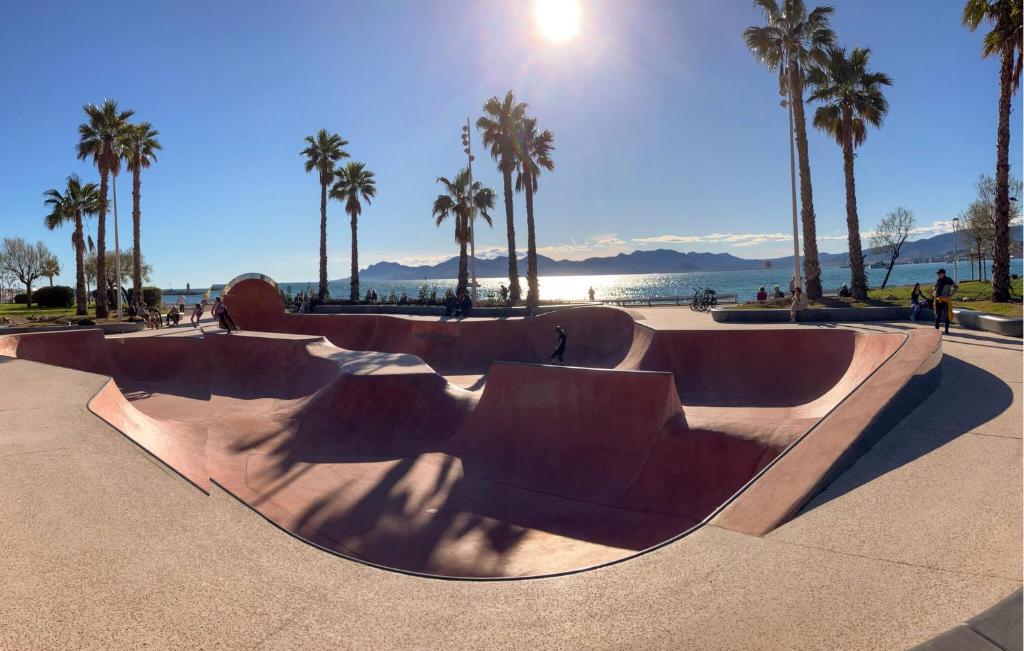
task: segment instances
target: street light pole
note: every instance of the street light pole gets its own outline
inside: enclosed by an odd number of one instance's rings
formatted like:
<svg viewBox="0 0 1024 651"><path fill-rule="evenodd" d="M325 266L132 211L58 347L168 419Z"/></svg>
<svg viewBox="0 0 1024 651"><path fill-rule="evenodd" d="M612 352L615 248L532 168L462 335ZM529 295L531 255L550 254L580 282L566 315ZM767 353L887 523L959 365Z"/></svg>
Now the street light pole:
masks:
<svg viewBox="0 0 1024 651"><path fill-rule="evenodd" d="M958 217L954 217L952 221L953 229L953 277L954 283L958 283L957 235L960 221Z"/></svg>
<svg viewBox="0 0 1024 651"><path fill-rule="evenodd" d="M786 97L780 104L788 109L789 147L790 153L791 191L791 201L793 236L793 279L794 287L802 287L800 268L799 239L795 162L794 139L794 123L791 90L787 82ZM784 63L788 70L788 57Z"/></svg>
<svg viewBox="0 0 1024 651"><path fill-rule="evenodd" d="M117 204L116 182L117 173L115 172L112 176L113 210L114 214L114 228L115 244L116 296L116 300L118 316L119 321L123 317L122 294L121 261L119 242L118 213Z"/></svg>
<svg viewBox="0 0 1024 651"><path fill-rule="evenodd" d="M473 193L473 181L472 164L474 157L471 152L470 125L470 120L467 116L466 123L462 128L462 142L464 146L464 152L467 156L469 180L469 190L470 212L468 217L469 223L470 242L471 250L471 295L473 304L477 304L477 281L475 247L475 203Z"/></svg>

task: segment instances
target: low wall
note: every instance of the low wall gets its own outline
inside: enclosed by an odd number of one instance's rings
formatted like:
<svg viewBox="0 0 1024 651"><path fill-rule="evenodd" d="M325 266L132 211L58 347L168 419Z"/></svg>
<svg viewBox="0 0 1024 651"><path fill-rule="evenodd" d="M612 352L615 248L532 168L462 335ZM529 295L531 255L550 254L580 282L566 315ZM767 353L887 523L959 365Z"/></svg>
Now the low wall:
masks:
<svg viewBox="0 0 1024 651"><path fill-rule="evenodd" d="M313 313L320 314L377 314L427 316L444 316L446 311L445 306L399 305L320 305L315 307ZM517 316L524 317L527 313L525 307L473 307L470 312L469 317L487 317L496 318ZM539 314L580 306L582 304L564 304L539 306L535 312ZM588 303L583 305L593 305Z"/></svg>
<svg viewBox="0 0 1024 651"><path fill-rule="evenodd" d="M853 322L876 321L904 321L910 319L911 307L886 307L815 308L801 311L798 315L797 322ZM986 331L1019 338L1024 336L1024 320L994 314L963 309L953 309L954 322L967 329ZM769 308L763 309L732 309L725 308L711 310L713 321L723 323L788 323L790 314L788 309ZM919 321L934 321L934 313L929 309L922 309L917 317Z"/></svg>
<svg viewBox="0 0 1024 651"><path fill-rule="evenodd" d="M7 327L0 326L0 336L8 334L38 333L51 332L78 331L92 329L100 329L106 334L119 334L139 331L143 329L145 323L141 322L128 322L96 325L92 326L80 326L76 325L70 326L61 325L18 327L11 326Z"/></svg>

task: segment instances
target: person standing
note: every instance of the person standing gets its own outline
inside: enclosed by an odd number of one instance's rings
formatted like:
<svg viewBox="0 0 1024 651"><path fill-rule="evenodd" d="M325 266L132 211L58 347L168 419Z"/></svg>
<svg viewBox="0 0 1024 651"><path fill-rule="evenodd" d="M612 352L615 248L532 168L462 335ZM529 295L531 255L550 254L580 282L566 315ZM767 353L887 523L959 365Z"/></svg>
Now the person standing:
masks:
<svg viewBox="0 0 1024 651"><path fill-rule="evenodd" d="M957 284L950 278L946 274L945 269L940 268L937 272L937 279L933 289L935 319L934 324L935 329L938 330L940 325L940 321L944 319L945 334L949 334L949 327L952 316L952 302L953 296L957 288Z"/></svg>
<svg viewBox="0 0 1024 651"><path fill-rule="evenodd" d="M589 300L591 303L595 302L595 291L593 287L591 286L588 291Z"/></svg>
<svg viewBox="0 0 1024 651"><path fill-rule="evenodd" d="M184 296L180 294L177 300L178 311L182 315L185 313L186 303Z"/></svg>
<svg viewBox="0 0 1024 651"><path fill-rule="evenodd" d="M790 320L792 322L797 322L799 312L808 308L808 303L800 287L796 286L793 291Z"/></svg>
<svg viewBox="0 0 1024 651"><path fill-rule="evenodd" d="M555 326L557 341L557 347L550 356L549 359L557 359L559 365L564 365L564 358L566 347L566 332L558 325Z"/></svg>

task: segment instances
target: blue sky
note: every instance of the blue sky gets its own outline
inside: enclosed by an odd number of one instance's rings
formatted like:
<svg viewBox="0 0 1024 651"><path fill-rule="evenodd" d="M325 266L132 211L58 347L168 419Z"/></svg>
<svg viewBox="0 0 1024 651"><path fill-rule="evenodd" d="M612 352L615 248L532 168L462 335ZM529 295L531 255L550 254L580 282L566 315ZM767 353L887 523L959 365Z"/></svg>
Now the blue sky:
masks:
<svg viewBox="0 0 1024 651"><path fill-rule="evenodd" d="M776 80L747 53L739 33L762 19L747 1L584 1L580 36L557 46L539 38L528 1L239 2L37 3L0 0L0 73L6 97L0 108L7 143L0 159L0 235L42 239L63 259L65 283L74 275L69 232L45 230L41 194L73 172L95 180L96 170L74 157L83 104L113 97L161 130L160 161L142 176L143 249L159 286L224 282L241 272L260 271L285 281L316 278L319 210L318 182L301 167L302 137L323 126L345 136L353 160L362 160L378 174L379 195L359 220L361 266L382 260L436 261L457 253L450 228L436 229L429 214L438 175L452 176L464 162L458 132L467 115L475 120L485 99L511 88L555 138L555 171L542 176L536 202L539 247L547 256L577 258L643 248L726 251L745 257L786 255L791 245L776 235L790 230L786 115L778 105ZM857 187L862 227L868 231L889 209L909 206L924 229L952 218L969 203L977 175L994 171L998 63L979 58L980 38L960 26L961 0L837 0L834 26L842 43L873 48L873 66L892 75L890 116L857 153ZM808 135L822 250L845 250L845 219L841 151L835 143L813 129ZM349 228L340 203L329 205L329 277L348 276ZM130 238L130 181L122 175L119 186L122 245ZM478 230L478 248L487 253L504 248L503 214L493 231ZM1014 104L1011 164L1016 175L1021 168L1020 94ZM500 191L500 178L488 156L478 155L476 176ZM517 228L525 248L523 202L517 197Z"/></svg>

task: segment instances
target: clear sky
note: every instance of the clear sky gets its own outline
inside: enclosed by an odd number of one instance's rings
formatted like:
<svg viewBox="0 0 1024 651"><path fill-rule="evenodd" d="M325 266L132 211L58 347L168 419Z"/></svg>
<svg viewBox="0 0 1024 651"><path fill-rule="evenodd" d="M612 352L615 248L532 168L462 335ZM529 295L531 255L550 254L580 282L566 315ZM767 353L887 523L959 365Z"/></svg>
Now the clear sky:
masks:
<svg viewBox="0 0 1024 651"><path fill-rule="evenodd" d="M74 157L83 104L113 97L159 129L164 149L142 180L143 249L159 286L225 282L241 272L260 271L282 280L316 279L320 197L317 180L302 169L302 137L323 126L349 139L348 152L377 173L378 197L360 219L360 261L434 262L457 253L450 227L436 228L429 214L438 175L452 176L464 163L458 132L467 115L475 121L486 98L512 89L555 138L555 171L542 176L536 202L539 250L556 258L579 258L644 248L726 251L745 257L784 256L792 247L772 234L790 232L787 132L774 78L744 48L741 29L763 20L746 0L583 1L580 34L558 45L539 36L529 1L328 1L20 2L0 0L0 123L5 124L5 151L0 156L0 235L44 240L62 259L64 283L74 278L70 232L44 229L42 194L73 172L97 181L96 169ZM835 28L842 44L871 47L873 68L892 75L890 116L857 153L857 187L862 227L868 231L889 209L907 205L924 228L952 218L969 203L978 174L994 172L998 64L979 55L981 37L959 25L963 0L836 0ZM840 148L813 129L809 136L819 234L825 251L845 250L844 191ZM349 227L340 203L329 205L329 276L348 276ZM501 204L494 231L478 229L478 248L486 253L505 247ZM119 183L122 247L130 240L130 179L122 174ZM1020 94L1014 104L1011 164L1017 176L1021 167ZM490 158L480 152L476 176L500 192L500 179ZM523 198L516 199L520 249L526 249Z"/></svg>

